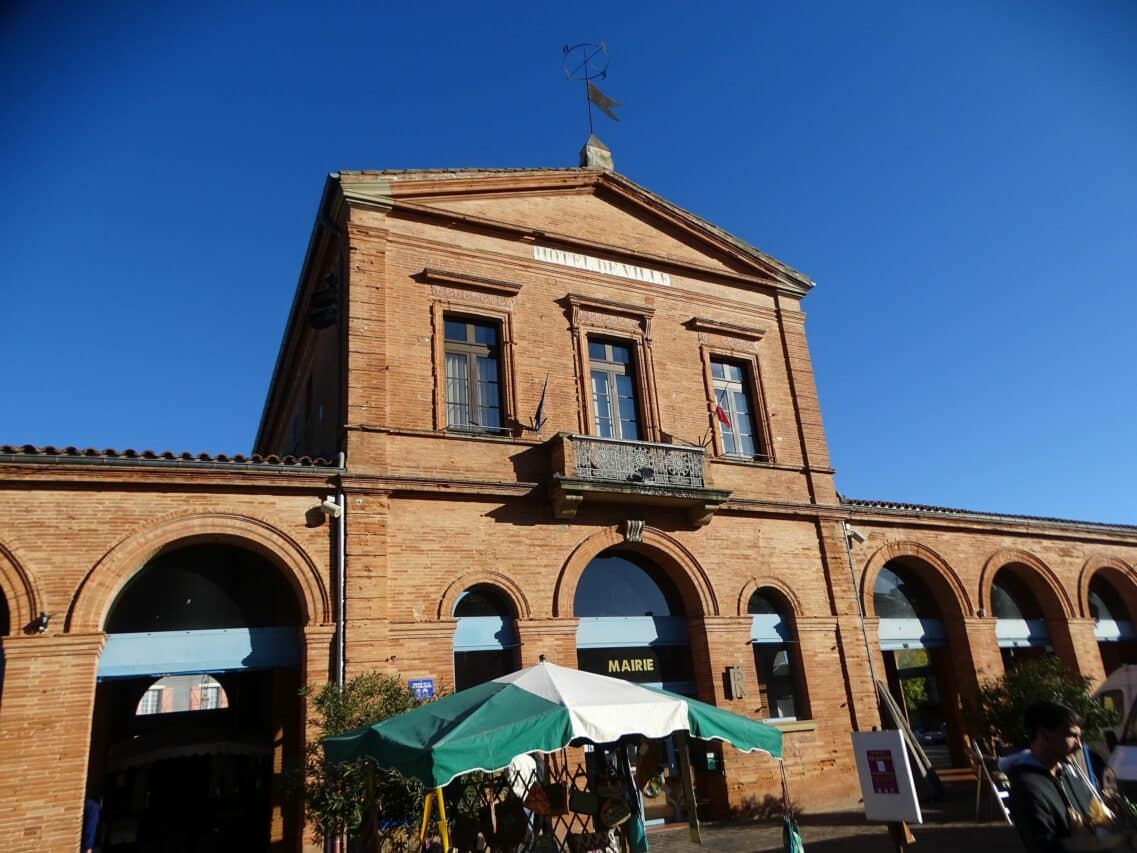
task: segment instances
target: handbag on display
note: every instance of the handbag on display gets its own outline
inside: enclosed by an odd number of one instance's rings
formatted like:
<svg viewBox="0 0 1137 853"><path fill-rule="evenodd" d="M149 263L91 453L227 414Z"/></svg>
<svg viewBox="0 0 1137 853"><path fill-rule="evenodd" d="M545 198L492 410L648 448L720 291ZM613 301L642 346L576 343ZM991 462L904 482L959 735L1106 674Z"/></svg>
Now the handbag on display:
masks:
<svg viewBox="0 0 1137 853"><path fill-rule="evenodd" d="M598 818L603 825L609 828L614 828L624 823L631 815L631 810L627 802L621 798L614 797L605 800L600 807Z"/></svg>
<svg viewBox="0 0 1137 853"><path fill-rule="evenodd" d="M526 795L524 802L525 808L537 815L550 815L550 802L545 787L540 784L533 784Z"/></svg>
<svg viewBox="0 0 1137 853"><path fill-rule="evenodd" d="M594 792L579 789L574 786L570 791L568 801L569 807L574 813L595 816L599 808L599 800L597 796Z"/></svg>
<svg viewBox="0 0 1137 853"><path fill-rule="evenodd" d="M548 810L547 814L550 816L563 816L568 813L568 792L566 784L562 782L550 782L541 786L544 790L548 805Z"/></svg>

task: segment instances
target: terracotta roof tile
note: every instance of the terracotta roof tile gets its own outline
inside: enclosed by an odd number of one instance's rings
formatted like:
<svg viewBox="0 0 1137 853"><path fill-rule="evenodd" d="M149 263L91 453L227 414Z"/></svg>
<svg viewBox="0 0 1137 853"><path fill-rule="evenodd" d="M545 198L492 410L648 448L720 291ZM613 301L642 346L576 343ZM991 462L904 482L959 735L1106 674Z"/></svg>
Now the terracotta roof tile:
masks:
<svg viewBox="0 0 1137 853"><path fill-rule="evenodd" d="M135 462L176 463L180 465L228 465L249 467L264 466L298 468L336 468L335 463L323 458L268 455L217 454L162 451L126 449L122 450L87 448L26 445L0 445L0 461L16 462L23 461L116 461Z"/></svg>
<svg viewBox="0 0 1137 853"><path fill-rule="evenodd" d="M1097 528L1109 528L1130 531L1137 531L1137 525L1086 521L1049 517L990 512L911 503L849 498L839 494L841 504L863 509L964 518L982 518L996 520L1026 521L1052 524L1086 526Z"/></svg>

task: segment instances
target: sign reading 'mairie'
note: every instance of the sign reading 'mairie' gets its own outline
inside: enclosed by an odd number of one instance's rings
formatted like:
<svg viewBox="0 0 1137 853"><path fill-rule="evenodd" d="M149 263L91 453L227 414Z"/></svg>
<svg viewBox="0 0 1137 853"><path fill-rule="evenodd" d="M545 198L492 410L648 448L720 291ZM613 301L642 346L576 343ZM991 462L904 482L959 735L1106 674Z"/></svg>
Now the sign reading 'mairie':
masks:
<svg viewBox="0 0 1137 853"><path fill-rule="evenodd" d="M670 276L664 272L580 254L537 246L533 246L534 260L542 261L614 276L667 286L671 284Z"/></svg>

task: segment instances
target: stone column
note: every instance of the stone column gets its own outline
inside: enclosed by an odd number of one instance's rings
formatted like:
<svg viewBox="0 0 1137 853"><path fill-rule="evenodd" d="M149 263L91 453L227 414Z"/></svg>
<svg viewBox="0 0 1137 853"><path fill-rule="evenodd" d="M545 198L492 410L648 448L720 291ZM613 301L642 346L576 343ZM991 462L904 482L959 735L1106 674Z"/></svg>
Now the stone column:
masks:
<svg viewBox="0 0 1137 853"><path fill-rule="evenodd" d="M0 803L0 849L14 853L24 851L75 850L79 847L94 705L97 665L106 637L101 633L4 637L2 648L4 660L3 692L0 707Z"/></svg>

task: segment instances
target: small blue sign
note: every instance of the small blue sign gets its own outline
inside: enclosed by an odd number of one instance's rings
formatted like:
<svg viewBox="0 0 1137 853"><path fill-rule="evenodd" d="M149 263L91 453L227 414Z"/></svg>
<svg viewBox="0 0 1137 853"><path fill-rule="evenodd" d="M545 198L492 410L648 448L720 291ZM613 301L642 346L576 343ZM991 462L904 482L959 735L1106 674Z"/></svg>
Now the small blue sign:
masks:
<svg viewBox="0 0 1137 853"><path fill-rule="evenodd" d="M419 679L410 679L408 682L409 689L416 700L428 700L434 698L435 693L434 688L434 678L421 678Z"/></svg>

